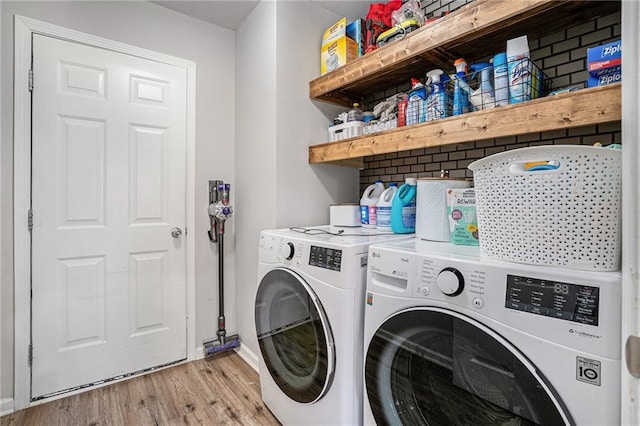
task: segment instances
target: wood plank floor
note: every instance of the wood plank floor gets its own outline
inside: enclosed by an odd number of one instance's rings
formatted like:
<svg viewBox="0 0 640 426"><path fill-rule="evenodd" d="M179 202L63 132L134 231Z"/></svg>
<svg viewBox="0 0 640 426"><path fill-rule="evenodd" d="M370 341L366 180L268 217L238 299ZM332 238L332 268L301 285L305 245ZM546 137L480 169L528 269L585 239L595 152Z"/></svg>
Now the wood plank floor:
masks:
<svg viewBox="0 0 640 426"><path fill-rule="evenodd" d="M22 410L0 418L0 426L19 425L84 425L88 426L107 425L176 425L192 424L213 425L280 425L262 401L258 374L236 353L231 352L169 368L93 390Z"/></svg>

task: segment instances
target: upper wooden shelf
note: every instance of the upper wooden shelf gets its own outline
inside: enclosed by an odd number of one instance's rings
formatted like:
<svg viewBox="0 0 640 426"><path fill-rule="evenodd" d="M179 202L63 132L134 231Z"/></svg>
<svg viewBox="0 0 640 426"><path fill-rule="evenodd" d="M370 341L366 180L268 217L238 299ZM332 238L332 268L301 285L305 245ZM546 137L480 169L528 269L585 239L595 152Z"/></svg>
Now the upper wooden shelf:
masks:
<svg viewBox="0 0 640 426"><path fill-rule="evenodd" d="M362 167L362 157L372 155L494 138L613 122L621 120L621 82L610 85L580 90L537 99L526 102L451 117L324 144L309 146L309 163L332 163L355 167Z"/></svg>
<svg viewBox="0 0 640 426"><path fill-rule="evenodd" d="M479 59L489 57L505 48L507 40L525 34L533 40L582 22L621 10L621 1L493 0L476 0L446 16L409 34L401 40L395 41L314 80L309 83L309 96L313 99L321 100L351 107L353 102L360 102L364 96L409 83L411 77L423 78L426 71L436 68L451 70L455 59L461 57L473 62Z"/></svg>

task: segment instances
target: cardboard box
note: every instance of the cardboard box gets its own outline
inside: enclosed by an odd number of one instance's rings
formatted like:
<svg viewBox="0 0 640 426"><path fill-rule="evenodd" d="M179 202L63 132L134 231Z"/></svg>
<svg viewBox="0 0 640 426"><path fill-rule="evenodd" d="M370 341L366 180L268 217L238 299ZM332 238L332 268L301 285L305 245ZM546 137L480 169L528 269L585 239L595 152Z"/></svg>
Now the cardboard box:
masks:
<svg viewBox="0 0 640 426"><path fill-rule="evenodd" d="M349 62L358 57L358 43L349 37L346 32L347 26L346 18L342 18L338 22L327 29L324 34L322 42L321 53L321 74L324 74L337 68Z"/></svg>
<svg viewBox="0 0 640 426"><path fill-rule="evenodd" d="M587 68L591 77L598 77L604 74L621 74L621 41L619 40L607 44L588 49L587 50Z"/></svg>
<svg viewBox="0 0 640 426"><path fill-rule="evenodd" d="M602 74L596 77L591 76L587 78L587 87L592 87L601 86L614 83L621 81L621 72L614 73Z"/></svg>
<svg viewBox="0 0 640 426"><path fill-rule="evenodd" d="M364 19L360 18L353 21L346 26L346 35L357 43L358 47L358 56L362 56L365 54L366 42L366 29Z"/></svg>
<svg viewBox="0 0 640 426"><path fill-rule="evenodd" d="M321 75L333 70L357 58L358 56L358 47L356 42L348 37L344 36L336 40L323 46L321 50Z"/></svg>

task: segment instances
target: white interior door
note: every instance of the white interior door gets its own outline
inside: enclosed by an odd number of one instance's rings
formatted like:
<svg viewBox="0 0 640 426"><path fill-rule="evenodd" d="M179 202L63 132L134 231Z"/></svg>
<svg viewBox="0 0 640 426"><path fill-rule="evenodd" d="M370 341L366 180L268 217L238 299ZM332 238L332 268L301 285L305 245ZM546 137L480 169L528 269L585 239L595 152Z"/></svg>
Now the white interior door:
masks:
<svg viewBox="0 0 640 426"><path fill-rule="evenodd" d="M112 51L34 34L33 41L32 203L33 217L32 242L32 399L186 358L186 252L183 237L171 235L173 227L185 231L186 105L186 69Z"/></svg>

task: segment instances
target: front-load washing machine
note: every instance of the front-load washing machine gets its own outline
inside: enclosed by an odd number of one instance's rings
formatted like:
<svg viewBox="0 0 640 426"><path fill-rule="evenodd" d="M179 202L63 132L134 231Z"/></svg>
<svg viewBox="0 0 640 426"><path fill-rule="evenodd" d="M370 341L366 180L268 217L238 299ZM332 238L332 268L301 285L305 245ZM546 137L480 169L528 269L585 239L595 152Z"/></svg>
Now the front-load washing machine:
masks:
<svg viewBox="0 0 640 426"><path fill-rule="evenodd" d="M366 269L369 245L377 242L408 237L364 228L339 228L322 226L318 227L263 231L260 236L258 286L255 304L255 323L260 350L259 369L263 401L283 425L356 425L362 422L363 311L366 280Z"/></svg>
<svg viewBox="0 0 640 426"><path fill-rule="evenodd" d="M478 248L417 240L378 244L370 246L365 314L364 424L392 425L620 425L620 375L621 275L617 273L599 273L510 263L480 257Z"/></svg>

